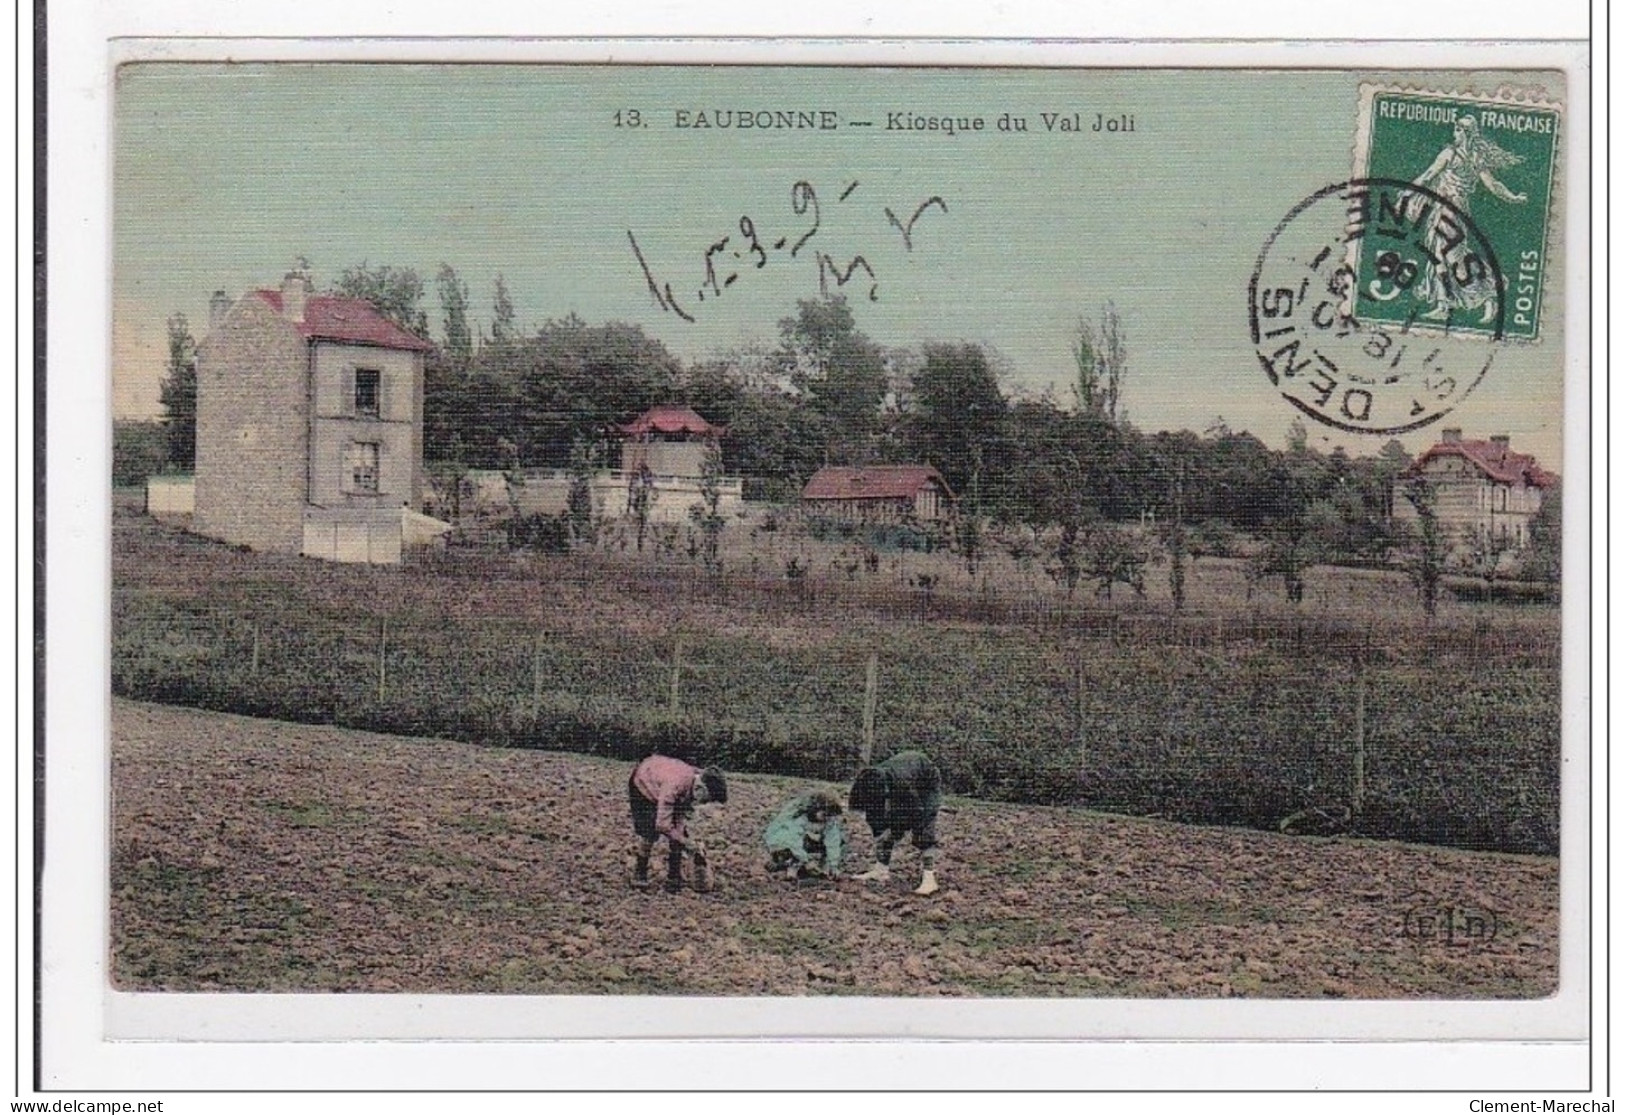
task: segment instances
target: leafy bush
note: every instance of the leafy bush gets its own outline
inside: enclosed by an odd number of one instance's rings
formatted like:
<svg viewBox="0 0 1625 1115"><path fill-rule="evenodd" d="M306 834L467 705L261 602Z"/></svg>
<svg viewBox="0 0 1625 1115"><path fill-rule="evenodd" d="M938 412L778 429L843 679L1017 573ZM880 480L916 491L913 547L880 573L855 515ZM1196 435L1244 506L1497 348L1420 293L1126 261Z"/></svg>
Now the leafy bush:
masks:
<svg viewBox="0 0 1625 1115"><path fill-rule="evenodd" d="M112 484L117 487L139 486L164 469L167 446L166 434L162 423L151 421L115 421L113 429L112 464Z"/></svg>
<svg viewBox="0 0 1625 1115"><path fill-rule="evenodd" d="M510 547L528 549L541 553L560 554L569 552L572 538L572 525L568 515L555 516L537 513L515 516L507 520L505 529Z"/></svg>

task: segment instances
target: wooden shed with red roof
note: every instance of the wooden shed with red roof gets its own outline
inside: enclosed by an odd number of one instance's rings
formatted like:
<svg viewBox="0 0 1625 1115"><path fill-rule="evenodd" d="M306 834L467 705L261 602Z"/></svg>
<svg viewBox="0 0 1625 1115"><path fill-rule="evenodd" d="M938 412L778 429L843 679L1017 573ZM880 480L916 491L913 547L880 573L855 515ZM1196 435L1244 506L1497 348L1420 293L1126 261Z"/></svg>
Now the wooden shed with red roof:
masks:
<svg viewBox="0 0 1625 1115"><path fill-rule="evenodd" d="M948 518L952 512L954 496L943 476L931 465L907 464L903 465L826 466L813 475L802 492L801 502L808 511L857 522L895 523L912 518L923 523Z"/></svg>
<svg viewBox="0 0 1625 1115"><path fill-rule="evenodd" d="M315 291L302 266L286 275L279 289L252 290L234 302L218 291L211 302L209 332L199 346L194 528L201 533L258 550L294 553L346 561L395 562L403 546L433 525L416 513L422 499L423 360L433 345L394 323L365 300Z"/></svg>
<svg viewBox="0 0 1625 1115"><path fill-rule="evenodd" d="M1426 480L1433 489L1438 522L1459 541L1478 532L1505 549L1521 549L1529 543L1528 524L1540 508L1547 492L1556 486L1559 477L1543 468L1532 455L1512 451L1509 434L1496 435L1486 439L1464 439L1459 427L1441 430L1441 440L1420 454L1405 476ZM1415 520L1416 512L1408 500L1395 500L1395 518Z"/></svg>

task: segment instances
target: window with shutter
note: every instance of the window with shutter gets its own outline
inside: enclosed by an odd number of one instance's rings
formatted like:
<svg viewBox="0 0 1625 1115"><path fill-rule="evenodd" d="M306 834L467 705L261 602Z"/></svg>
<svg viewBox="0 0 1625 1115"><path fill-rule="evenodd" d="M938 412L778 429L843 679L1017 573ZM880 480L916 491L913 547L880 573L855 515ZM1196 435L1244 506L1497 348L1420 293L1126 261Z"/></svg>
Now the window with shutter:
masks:
<svg viewBox="0 0 1625 1115"><path fill-rule="evenodd" d="M365 494L376 494L379 490L381 447L378 442L351 442L346 450L345 475L350 492Z"/></svg>
<svg viewBox="0 0 1625 1115"><path fill-rule="evenodd" d="M358 368L353 371L354 378L353 401L353 414L358 417L377 418L381 416L382 375L379 369Z"/></svg>
<svg viewBox="0 0 1625 1115"><path fill-rule="evenodd" d="M355 417L356 370L352 367L345 367L342 372L341 379L341 392L340 401L341 413L351 417Z"/></svg>

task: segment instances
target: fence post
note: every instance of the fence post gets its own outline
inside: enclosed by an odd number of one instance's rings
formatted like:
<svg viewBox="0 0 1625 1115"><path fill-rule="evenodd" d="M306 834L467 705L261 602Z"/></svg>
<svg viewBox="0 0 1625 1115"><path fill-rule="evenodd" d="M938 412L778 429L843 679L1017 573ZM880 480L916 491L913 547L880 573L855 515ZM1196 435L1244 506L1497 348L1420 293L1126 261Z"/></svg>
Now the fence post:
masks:
<svg viewBox="0 0 1625 1115"><path fill-rule="evenodd" d="M326 672L331 703L329 722L336 725L339 718L339 711L343 693L341 687L343 672L341 666L344 656L343 630L341 626L336 632L326 632L327 638L317 635L318 643L317 650L325 656L327 668Z"/></svg>
<svg viewBox="0 0 1625 1115"><path fill-rule="evenodd" d="M387 616L381 619L379 648L378 653L378 701L381 705L385 701L386 689L387 632Z"/></svg>
<svg viewBox="0 0 1625 1115"><path fill-rule="evenodd" d="M541 701L542 679L541 655L543 636L538 632L533 642L533 703L539 707Z"/></svg>
<svg viewBox="0 0 1625 1115"><path fill-rule="evenodd" d="M1081 649L1074 662L1074 702L1075 736L1078 752L1080 778L1087 768L1085 698L1085 669Z"/></svg>
<svg viewBox="0 0 1625 1115"><path fill-rule="evenodd" d="M680 677L682 668L683 638L679 635L675 640L671 668L669 704L669 711L672 718L677 718L680 710Z"/></svg>
<svg viewBox="0 0 1625 1115"><path fill-rule="evenodd" d="M1366 679L1364 662L1357 664L1355 691L1355 712L1354 745L1351 797L1351 815L1357 819L1362 813L1365 788L1365 725Z"/></svg>
<svg viewBox="0 0 1625 1115"><path fill-rule="evenodd" d="M258 626L256 622L251 628L252 638L250 672L251 678L257 677L260 655L260 638Z"/></svg>
<svg viewBox="0 0 1625 1115"><path fill-rule="evenodd" d="M867 660L865 698L863 716L863 731L860 758L861 765L867 766L872 760L874 748L876 711L878 690L878 657L876 652L871 652Z"/></svg>

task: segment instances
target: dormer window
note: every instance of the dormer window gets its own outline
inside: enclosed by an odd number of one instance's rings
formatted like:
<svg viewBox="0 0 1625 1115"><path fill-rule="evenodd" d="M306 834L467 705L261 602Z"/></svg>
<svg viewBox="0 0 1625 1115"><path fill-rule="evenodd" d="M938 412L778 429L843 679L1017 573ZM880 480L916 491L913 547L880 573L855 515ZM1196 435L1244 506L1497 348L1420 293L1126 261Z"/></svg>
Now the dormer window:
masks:
<svg viewBox="0 0 1625 1115"><path fill-rule="evenodd" d="M355 370L354 389L354 412L357 417L378 418L380 411L380 394L381 372L377 369L367 369L359 368Z"/></svg>

